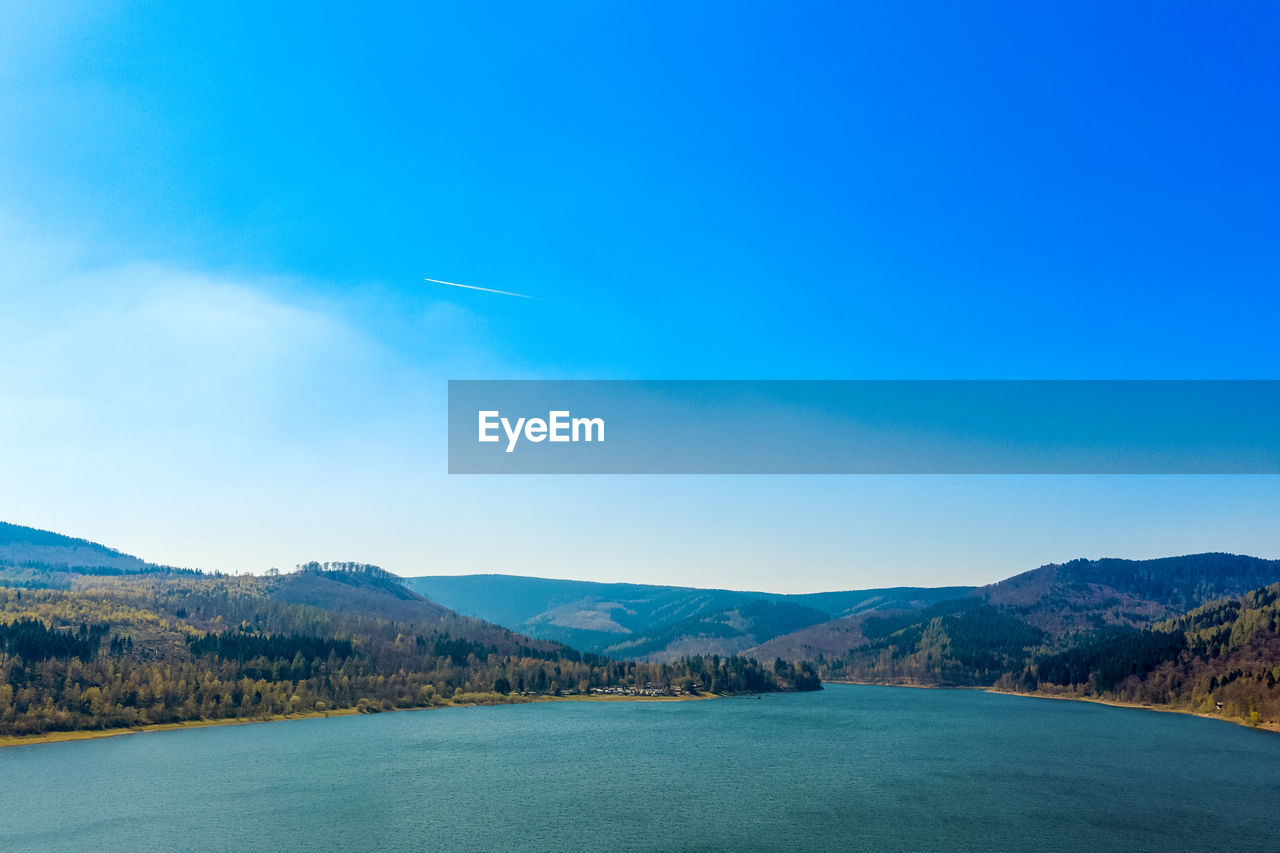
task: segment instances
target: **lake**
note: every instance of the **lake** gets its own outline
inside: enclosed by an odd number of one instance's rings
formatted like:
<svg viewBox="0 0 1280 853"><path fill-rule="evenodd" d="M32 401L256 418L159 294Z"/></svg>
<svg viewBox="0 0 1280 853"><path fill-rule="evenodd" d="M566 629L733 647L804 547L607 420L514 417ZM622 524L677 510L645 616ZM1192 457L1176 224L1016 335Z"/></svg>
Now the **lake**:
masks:
<svg viewBox="0 0 1280 853"><path fill-rule="evenodd" d="M1276 850L1276 807L1280 805L1280 736L1188 716L974 692L832 685L820 693L670 703L578 702L406 712L188 730L0 749L0 850L576 850L1025 850L1079 851Z"/></svg>

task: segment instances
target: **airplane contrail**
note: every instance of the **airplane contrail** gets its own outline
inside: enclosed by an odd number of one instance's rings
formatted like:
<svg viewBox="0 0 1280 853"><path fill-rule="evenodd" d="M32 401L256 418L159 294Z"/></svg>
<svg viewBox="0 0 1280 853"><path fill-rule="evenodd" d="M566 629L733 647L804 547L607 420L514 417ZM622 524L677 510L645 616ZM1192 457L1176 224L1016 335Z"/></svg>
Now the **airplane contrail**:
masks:
<svg viewBox="0 0 1280 853"><path fill-rule="evenodd" d="M538 297L476 286L445 281L428 278L425 278L426 281L434 283L502 295L506 295L538 301L541 301Z"/></svg>

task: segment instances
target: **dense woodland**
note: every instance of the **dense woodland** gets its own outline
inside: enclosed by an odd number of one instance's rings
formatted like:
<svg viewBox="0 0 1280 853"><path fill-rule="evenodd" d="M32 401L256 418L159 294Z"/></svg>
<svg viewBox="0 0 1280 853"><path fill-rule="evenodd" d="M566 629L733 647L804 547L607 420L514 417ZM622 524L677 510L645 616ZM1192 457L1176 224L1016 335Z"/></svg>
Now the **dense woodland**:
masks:
<svg viewBox="0 0 1280 853"><path fill-rule="evenodd" d="M842 655L821 660L823 677L839 680L958 686L992 685L1003 673L1022 664L1029 650L1046 641L1045 632L1004 611L974 598L938 604L922 611L867 618L862 625L864 643Z"/></svg>
<svg viewBox="0 0 1280 853"><path fill-rule="evenodd" d="M1147 630L1102 633L1066 652L1040 658L1018 673L1010 673L1000 684L1018 689L1101 697L1126 702L1168 706L1200 713L1214 713L1255 723L1280 722L1280 583L1234 598L1208 603Z"/></svg>
<svg viewBox="0 0 1280 853"><path fill-rule="evenodd" d="M1055 636L1017 617L1013 608L992 606L981 600L950 602L922 611L867 619L862 627L865 642L842 655L818 660L824 679L951 686L992 686L1007 690L1096 698L1170 707L1259 723L1280 720L1280 583L1234 597L1206 603L1184 614L1143 628L1116 624Z"/></svg>
<svg viewBox="0 0 1280 853"><path fill-rule="evenodd" d="M526 701L529 696L586 693L596 688L725 693L819 688L815 668L779 662L776 672L742 657L698 657L667 664L625 662L581 654L565 646L520 636L500 627L448 611L403 588L392 575L357 564L307 565L287 575L222 577L160 571L128 575L76 574L71 589L0 588L0 734L30 734L60 730L97 729L208 719L252 719L353 708L365 713L400 708Z"/></svg>

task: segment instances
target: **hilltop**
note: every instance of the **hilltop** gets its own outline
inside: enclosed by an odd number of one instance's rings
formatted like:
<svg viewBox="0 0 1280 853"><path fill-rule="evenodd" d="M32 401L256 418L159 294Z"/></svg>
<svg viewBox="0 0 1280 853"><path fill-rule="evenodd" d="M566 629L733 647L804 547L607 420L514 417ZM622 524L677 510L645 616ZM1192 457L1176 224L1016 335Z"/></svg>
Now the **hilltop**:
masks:
<svg viewBox="0 0 1280 853"><path fill-rule="evenodd" d="M97 543L52 532L0 521L0 569L7 585L16 586L26 581L45 586L69 586L69 575L107 575L190 572L173 567L156 565Z"/></svg>

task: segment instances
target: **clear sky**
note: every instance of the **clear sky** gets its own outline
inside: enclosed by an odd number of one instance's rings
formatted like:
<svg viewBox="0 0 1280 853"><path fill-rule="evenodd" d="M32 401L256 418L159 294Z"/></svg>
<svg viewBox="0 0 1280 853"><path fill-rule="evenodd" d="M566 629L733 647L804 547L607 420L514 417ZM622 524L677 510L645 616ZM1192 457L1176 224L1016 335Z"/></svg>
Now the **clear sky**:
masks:
<svg viewBox="0 0 1280 853"><path fill-rule="evenodd" d="M793 591L892 584L978 583L1074 556L1144 557L1218 549L1280 558L1280 479L1264 477L448 477L443 413L447 378L1280 378L1280 239L1280 9L1274 3L848 4L509 4L378 10L321 3L273 13L253 4L15 3L0 16L0 518L102 541L156 561L232 571L335 559L376 562L404 575L477 571ZM539 296L538 302L426 283L424 276Z"/></svg>

